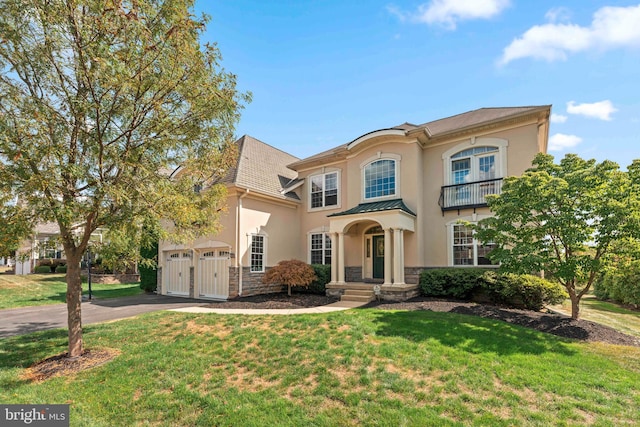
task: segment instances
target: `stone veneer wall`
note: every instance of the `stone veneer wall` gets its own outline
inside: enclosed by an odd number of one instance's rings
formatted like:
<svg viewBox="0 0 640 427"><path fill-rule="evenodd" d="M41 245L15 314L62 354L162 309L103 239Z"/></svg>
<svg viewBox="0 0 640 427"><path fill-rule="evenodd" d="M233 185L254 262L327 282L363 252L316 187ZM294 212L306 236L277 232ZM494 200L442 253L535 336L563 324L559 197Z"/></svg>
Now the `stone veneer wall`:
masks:
<svg viewBox="0 0 640 427"><path fill-rule="evenodd" d="M362 282L363 280L362 271L362 267L345 267L345 281L348 282Z"/></svg>
<svg viewBox="0 0 640 427"><path fill-rule="evenodd" d="M157 271L157 286L156 293L158 294L162 294L162 267L158 266Z"/></svg>
<svg viewBox="0 0 640 427"><path fill-rule="evenodd" d="M427 268L423 267L405 267L404 272L405 270L405 283L410 284L419 284L420 273Z"/></svg>
<svg viewBox="0 0 640 427"><path fill-rule="evenodd" d="M265 272L250 272L250 267L243 267L242 276L243 281L242 288L242 297L255 295L284 292L287 286L275 284L265 284L261 282ZM229 298L238 297L239 281L238 272L238 268L230 267L229 282ZM268 266L267 270L271 268Z"/></svg>
<svg viewBox="0 0 640 427"><path fill-rule="evenodd" d="M192 266L189 269L189 297L191 298L195 298L195 287L194 282L195 274L195 268L196 267Z"/></svg>

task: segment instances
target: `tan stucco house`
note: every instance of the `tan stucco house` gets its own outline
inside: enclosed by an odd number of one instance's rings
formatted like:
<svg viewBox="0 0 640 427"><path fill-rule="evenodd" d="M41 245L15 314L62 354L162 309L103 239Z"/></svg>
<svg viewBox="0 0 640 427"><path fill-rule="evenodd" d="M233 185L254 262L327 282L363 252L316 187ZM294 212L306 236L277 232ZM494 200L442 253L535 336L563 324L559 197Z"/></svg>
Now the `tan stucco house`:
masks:
<svg viewBox="0 0 640 427"><path fill-rule="evenodd" d="M340 146L301 160L249 136L238 139L239 159L225 181L228 187L228 213L223 217L221 233L183 245L161 243L159 250L159 290L161 294L220 299L271 292L281 288L262 284L261 279L265 270L282 260L298 259L311 263L330 264L332 277L327 292L338 295L350 290L375 288L386 299L401 299L416 295L420 270L432 267L490 265L487 255L492 246L481 246L461 220L474 222L490 215L484 196L500 192L503 177L522 174L538 152L546 152L551 105L522 107L484 108L418 125L408 123L370 132Z"/></svg>

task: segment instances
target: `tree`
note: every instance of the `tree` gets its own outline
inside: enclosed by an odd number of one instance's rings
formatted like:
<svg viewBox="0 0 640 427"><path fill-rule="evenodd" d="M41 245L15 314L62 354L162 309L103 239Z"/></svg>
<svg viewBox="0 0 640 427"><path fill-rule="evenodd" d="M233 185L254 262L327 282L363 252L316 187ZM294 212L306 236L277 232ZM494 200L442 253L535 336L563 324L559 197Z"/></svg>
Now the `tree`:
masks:
<svg viewBox="0 0 640 427"><path fill-rule="evenodd" d="M575 155L569 154L556 165L552 155L538 154L533 161L533 167L522 176L505 178L501 194L487 197L488 204L495 215L479 222L476 228L477 238L484 243L491 242L498 245L489 256L500 263L502 270L518 273L544 272L548 276L558 281L566 288L572 303L572 318L577 319L579 315L579 303L603 270L603 265L615 242L627 237L637 236L639 231L640 206L639 202L640 164L637 160L629 168L628 172L620 171L618 165L610 161L584 160Z"/></svg>
<svg viewBox="0 0 640 427"><path fill-rule="evenodd" d="M137 230L144 218L164 218L173 222L172 237L186 239L216 231L220 212L224 207L224 187L214 185L207 191L193 194L194 185L212 181L221 176L233 161L233 128L249 95L237 93L235 77L219 66L220 54L214 45L201 45L199 40L208 18L192 15L193 0L4 0L0 9L0 145L1 218L11 207L7 200L18 199L23 222L31 227L38 221L54 221L58 224L67 261L67 296L69 339L69 358L82 356L80 260L86 250L92 232L100 227L112 230ZM179 177L168 176L177 164L183 166Z"/></svg>
<svg viewBox="0 0 640 427"><path fill-rule="evenodd" d="M317 277L312 267L304 262L299 260L292 259L280 261L277 265L268 270L263 277L263 283L288 285L288 295L291 296L291 287L294 286L308 287Z"/></svg>

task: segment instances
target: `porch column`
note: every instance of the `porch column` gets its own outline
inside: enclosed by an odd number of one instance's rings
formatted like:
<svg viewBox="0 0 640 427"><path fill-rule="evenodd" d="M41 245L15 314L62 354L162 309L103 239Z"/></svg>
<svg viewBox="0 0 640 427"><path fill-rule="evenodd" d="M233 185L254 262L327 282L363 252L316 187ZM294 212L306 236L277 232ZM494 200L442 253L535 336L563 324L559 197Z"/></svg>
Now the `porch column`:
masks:
<svg viewBox="0 0 640 427"><path fill-rule="evenodd" d="M394 285L404 285L404 238L403 229L394 229Z"/></svg>
<svg viewBox="0 0 640 427"><path fill-rule="evenodd" d="M337 277L339 284L344 284L345 282L344 261L345 263L344 254L344 232L340 232L338 235L338 253L337 268L338 272Z"/></svg>
<svg viewBox="0 0 640 427"><path fill-rule="evenodd" d="M331 245L332 250L331 251L331 284L337 283L338 279L337 280L338 272L338 258L337 237L337 233L330 233Z"/></svg>
<svg viewBox="0 0 640 427"><path fill-rule="evenodd" d="M384 285L392 285L392 252L391 250L392 246L391 237L392 229L384 229Z"/></svg>

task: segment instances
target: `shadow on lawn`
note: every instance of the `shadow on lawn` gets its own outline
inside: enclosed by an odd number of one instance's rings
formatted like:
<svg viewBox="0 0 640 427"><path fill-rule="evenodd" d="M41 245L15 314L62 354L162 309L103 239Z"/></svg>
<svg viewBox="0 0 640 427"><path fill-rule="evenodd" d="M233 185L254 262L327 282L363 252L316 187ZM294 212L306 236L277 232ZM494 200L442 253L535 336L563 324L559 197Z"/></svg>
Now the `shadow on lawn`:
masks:
<svg viewBox="0 0 640 427"><path fill-rule="evenodd" d="M425 311L376 311L374 315L374 322L378 324L377 334L383 336L400 337L413 341L427 341L434 340L446 346L477 354L491 352L502 355L522 353L523 354L541 354L549 352L571 355L577 353L557 337L547 337L542 333L506 323L498 320L486 319L460 314Z"/></svg>

